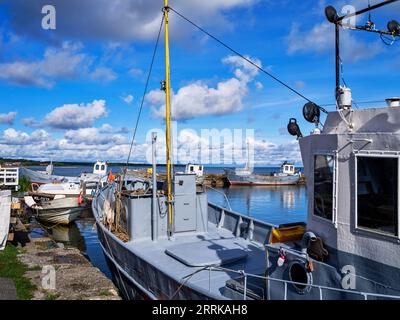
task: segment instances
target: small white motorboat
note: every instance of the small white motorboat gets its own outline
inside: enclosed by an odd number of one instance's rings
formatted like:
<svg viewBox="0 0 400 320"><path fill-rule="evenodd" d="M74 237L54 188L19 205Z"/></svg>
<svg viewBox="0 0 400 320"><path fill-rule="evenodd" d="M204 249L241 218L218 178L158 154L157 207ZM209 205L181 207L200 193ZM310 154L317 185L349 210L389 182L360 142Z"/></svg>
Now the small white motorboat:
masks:
<svg viewBox="0 0 400 320"><path fill-rule="evenodd" d="M41 200L37 201L31 196L25 196L24 199L26 205L34 212L37 219L46 222L57 224L68 224L77 219L86 206L86 202L80 195L78 198L72 197L67 197L64 195L55 195L54 199L46 200Z"/></svg>

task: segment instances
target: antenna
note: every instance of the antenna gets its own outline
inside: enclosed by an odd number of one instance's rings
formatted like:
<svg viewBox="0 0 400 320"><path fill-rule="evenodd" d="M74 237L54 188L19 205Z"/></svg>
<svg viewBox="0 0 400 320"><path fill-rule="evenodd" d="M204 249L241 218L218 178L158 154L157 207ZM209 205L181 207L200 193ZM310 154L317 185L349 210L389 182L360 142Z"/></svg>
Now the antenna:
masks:
<svg viewBox="0 0 400 320"><path fill-rule="evenodd" d="M392 36L393 40L391 44L394 42L396 37L400 37L400 26L398 22L394 20L390 21L387 26L387 30L380 30L375 28L375 24L373 24L371 20L371 16L370 12L376 9L398 1L400 0L387 0L371 6L368 0L368 7L350 14L343 16L339 17L336 10L333 6L329 6L325 8L325 13L327 20L335 25L335 53L336 75L336 83L335 96L337 103L337 107L339 107L338 103L341 93L342 95L340 84L340 36L339 27L345 27L352 30L357 30L378 33L381 37L385 44L387 44L382 37L386 35L388 36ZM360 15L369 11L369 20L365 26L357 25L352 25L348 23L343 21L343 20L351 17Z"/></svg>

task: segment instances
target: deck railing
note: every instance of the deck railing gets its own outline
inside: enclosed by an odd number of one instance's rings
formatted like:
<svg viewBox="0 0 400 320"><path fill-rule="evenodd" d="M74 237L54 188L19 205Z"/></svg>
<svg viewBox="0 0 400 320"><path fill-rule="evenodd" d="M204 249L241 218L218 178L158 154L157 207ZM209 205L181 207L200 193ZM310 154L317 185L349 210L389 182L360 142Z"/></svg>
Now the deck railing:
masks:
<svg viewBox="0 0 400 320"><path fill-rule="evenodd" d="M0 167L0 186L4 186L11 187L9 186L17 187L19 183L19 168L15 167L16 168Z"/></svg>
<svg viewBox="0 0 400 320"><path fill-rule="evenodd" d="M351 294L361 296L364 300L368 300L369 297L387 299L391 299L400 300L400 296L374 293L358 291L354 290L349 290L338 288L319 285L311 284L306 284L302 282L298 282L287 280L268 277L247 273L243 270L235 270L227 268L214 266L209 266L204 269L209 270L209 291L211 291L211 282L212 272L224 272L235 273L244 276L243 295L243 300L247 300L248 281L248 277L258 278L266 281L279 282L284 284L283 300L287 300L288 284L294 285L305 286L318 289L319 293L319 300L323 300L323 290L343 293L347 294Z"/></svg>

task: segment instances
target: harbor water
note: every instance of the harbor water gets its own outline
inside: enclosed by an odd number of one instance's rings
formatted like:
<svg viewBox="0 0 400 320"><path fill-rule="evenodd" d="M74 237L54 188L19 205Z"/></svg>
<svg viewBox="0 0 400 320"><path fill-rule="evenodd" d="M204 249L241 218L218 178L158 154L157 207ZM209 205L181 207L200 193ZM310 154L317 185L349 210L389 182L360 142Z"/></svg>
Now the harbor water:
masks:
<svg viewBox="0 0 400 320"><path fill-rule="evenodd" d="M277 225L295 222L306 222L307 207L306 188L303 184L299 186L243 187L236 186L227 188L206 188L209 201L248 216ZM57 226L48 230L53 237L55 241L76 247L82 251L87 257L93 265L100 269L106 276L110 278L111 274L106 263L100 244L97 237L97 231L95 225L95 221L90 212L85 212L81 217L69 226ZM82 172L92 172L92 167L70 166L72 167L54 167L54 175L77 176ZM279 170L279 168L263 167L255 168L256 173L271 173ZM205 167L205 173L222 173L224 168L218 167ZM112 172L116 173L120 171L120 167L111 167ZM136 166L132 169L141 169L147 166ZM43 170L43 167L30 167L33 169ZM163 171L162 165L159 171Z"/></svg>

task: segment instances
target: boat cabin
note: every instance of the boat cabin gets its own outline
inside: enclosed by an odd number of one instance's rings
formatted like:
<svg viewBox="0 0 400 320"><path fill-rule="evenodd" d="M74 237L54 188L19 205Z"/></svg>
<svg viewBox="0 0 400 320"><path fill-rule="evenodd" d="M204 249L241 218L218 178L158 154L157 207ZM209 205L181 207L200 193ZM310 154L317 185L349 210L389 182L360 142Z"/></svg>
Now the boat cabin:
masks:
<svg viewBox="0 0 400 320"><path fill-rule="evenodd" d="M185 172L187 174L196 174L197 177L202 177L204 173L204 169L203 165L192 164L190 163L186 165Z"/></svg>
<svg viewBox="0 0 400 320"><path fill-rule="evenodd" d="M267 274L272 278L303 283L305 285L291 284L286 293L288 299L295 299L302 295L307 299L319 299L321 294L314 285L321 285L333 289L324 292L324 297L353 299L361 296L360 292L387 295L400 296L400 242L399 188L400 176L400 107L388 107L382 108L358 109L341 109L329 113L322 130L299 139L307 186L308 210L306 233L298 241L294 240L266 245L268 259L267 264ZM276 282L270 286L271 292L283 292ZM341 290L357 290L358 296Z"/></svg>
<svg viewBox="0 0 400 320"><path fill-rule="evenodd" d="M322 133L299 139L307 180L309 203L308 227L319 232L329 246L370 259L377 260L388 265L399 267L400 247L399 226L399 184L400 130L400 107L386 107L332 112L328 114Z"/></svg>
<svg viewBox="0 0 400 320"><path fill-rule="evenodd" d="M95 174L103 176L107 174L107 169L108 165L107 162L105 162L97 161L94 165L93 170L93 174Z"/></svg>
<svg viewBox="0 0 400 320"><path fill-rule="evenodd" d="M285 161L282 165L281 168L281 172L284 174L292 175L295 174L295 168L294 164L290 163Z"/></svg>

